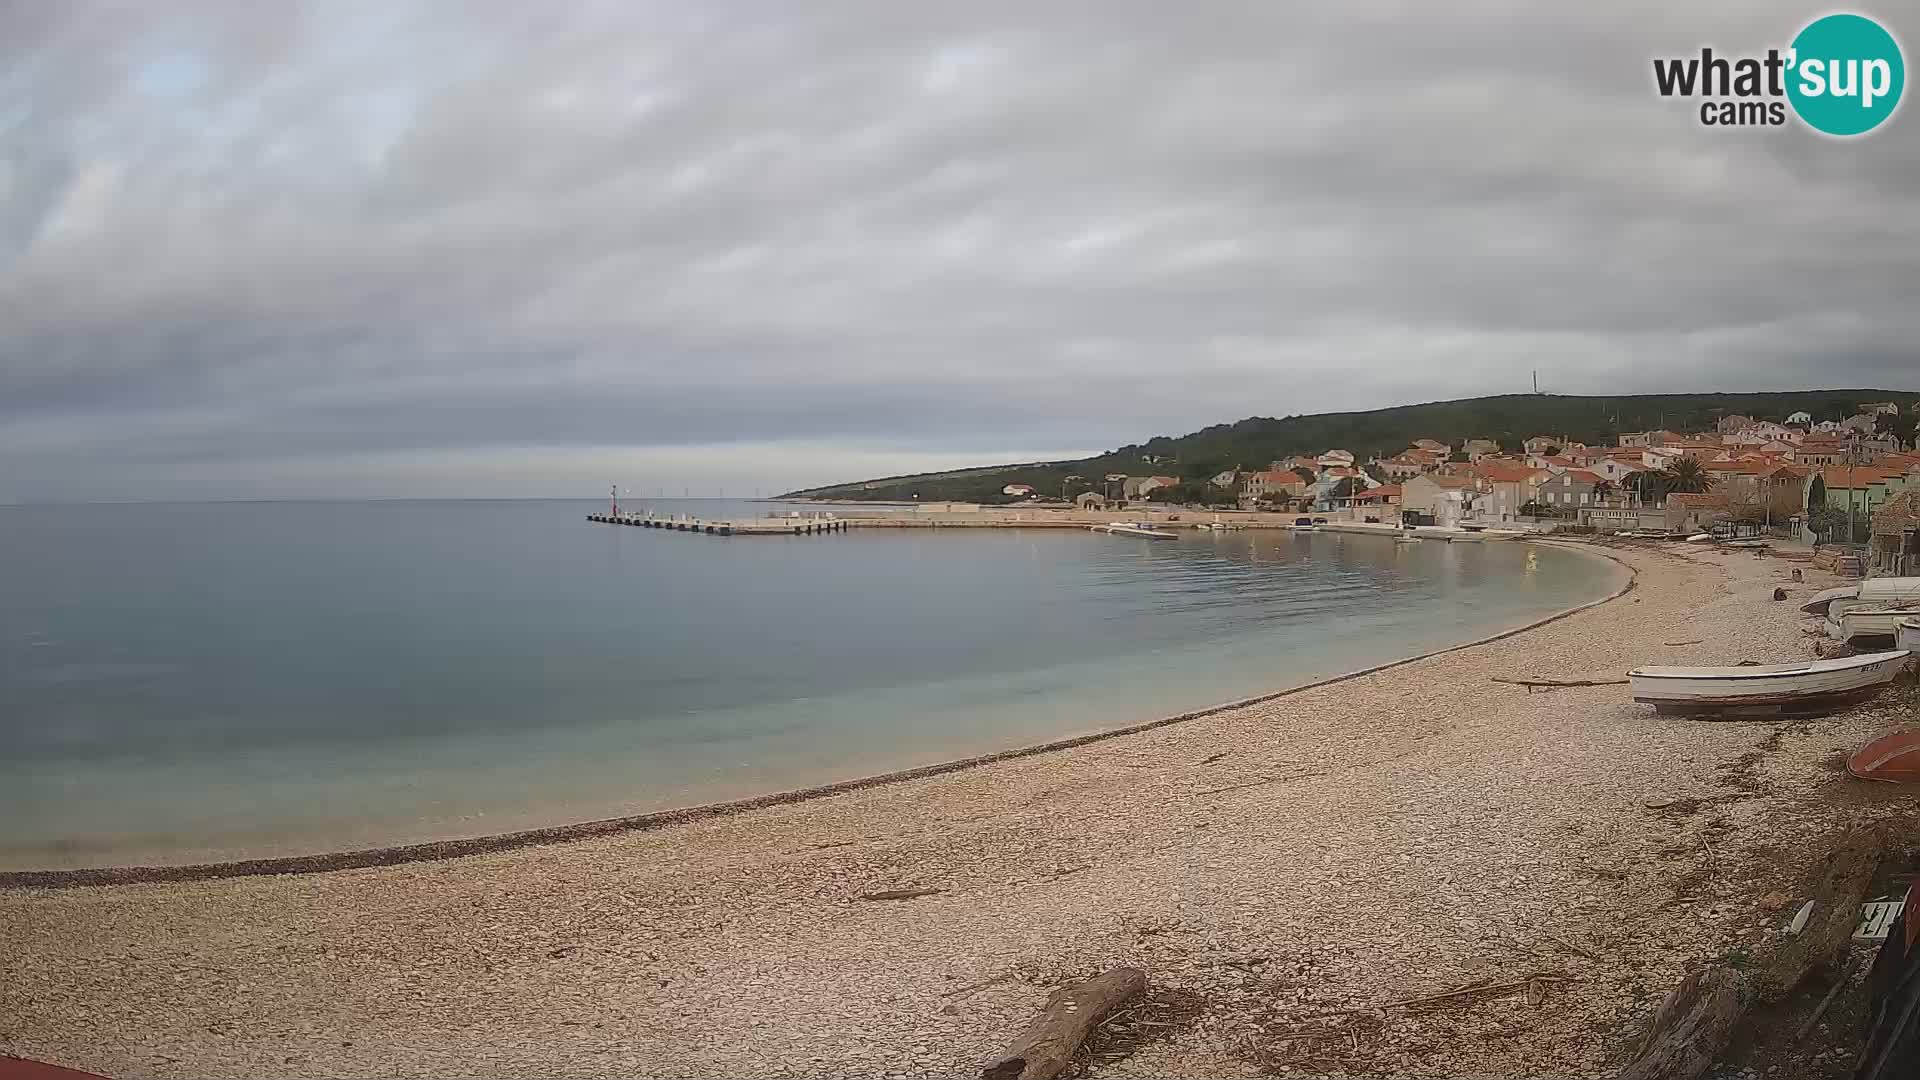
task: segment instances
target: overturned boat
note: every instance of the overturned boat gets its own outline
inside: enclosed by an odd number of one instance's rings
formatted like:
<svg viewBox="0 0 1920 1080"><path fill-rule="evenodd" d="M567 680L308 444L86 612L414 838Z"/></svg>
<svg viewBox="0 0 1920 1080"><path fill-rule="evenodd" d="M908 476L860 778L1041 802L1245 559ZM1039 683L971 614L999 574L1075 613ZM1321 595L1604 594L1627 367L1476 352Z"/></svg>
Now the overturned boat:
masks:
<svg viewBox="0 0 1920 1080"><path fill-rule="evenodd" d="M1856 584L1827 589L1813 595L1800 609L1804 612L1819 615L1829 614L1829 608L1835 601L1845 599L1850 600L1858 598L1860 586Z"/></svg>
<svg viewBox="0 0 1920 1080"><path fill-rule="evenodd" d="M1847 763L1847 772L1859 779L1901 783L1920 783L1920 730L1904 730L1876 738L1863 746L1850 757Z"/></svg>
<svg viewBox="0 0 1920 1080"><path fill-rule="evenodd" d="M1645 667L1628 672L1635 702L1654 705L1661 713L1720 713L1732 711L1805 712L1821 711L1867 700L1879 694L1903 668L1910 653L1896 650L1856 656L1788 664L1723 667Z"/></svg>

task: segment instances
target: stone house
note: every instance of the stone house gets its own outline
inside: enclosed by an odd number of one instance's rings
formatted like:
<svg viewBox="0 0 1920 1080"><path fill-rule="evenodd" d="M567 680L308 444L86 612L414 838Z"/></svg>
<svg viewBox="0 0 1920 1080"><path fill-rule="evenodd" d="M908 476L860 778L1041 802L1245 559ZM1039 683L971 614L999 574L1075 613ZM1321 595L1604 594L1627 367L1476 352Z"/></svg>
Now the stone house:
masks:
<svg viewBox="0 0 1920 1080"><path fill-rule="evenodd" d="M1908 489L1892 496L1873 514L1870 541L1871 568L1878 573L1887 576L1907 576L1920 575L1920 489Z"/></svg>
<svg viewBox="0 0 1920 1080"><path fill-rule="evenodd" d="M1598 474L1588 470L1571 469L1556 474L1539 485L1537 501L1566 516L1576 516L1579 509L1596 505L1602 501L1601 484L1611 484Z"/></svg>

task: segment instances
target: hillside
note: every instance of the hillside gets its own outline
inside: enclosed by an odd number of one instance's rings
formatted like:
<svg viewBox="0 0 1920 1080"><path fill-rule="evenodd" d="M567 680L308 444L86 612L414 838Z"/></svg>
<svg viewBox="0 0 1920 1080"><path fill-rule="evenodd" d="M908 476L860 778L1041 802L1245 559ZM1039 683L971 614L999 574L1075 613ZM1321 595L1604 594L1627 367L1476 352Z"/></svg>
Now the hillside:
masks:
<svg viewBox="0 0 1920 1080"><path fill-rule="evenodd" d="M1916 392L1878 389L1839 389L1789 392L1610 396L1502 395L1362 411L1273 418L1253 417L1176 437L1161 436L1078 461L1009 464L946 472L881 478L791 492L785 497L884 500L1002 501L1001 488L1010 483L1026 483L1051 496L1097 487L1101 476L1111 473L1176 475L1184 479L1203 478L1231 468L1265 468L1271 460L1335 448L1348 449L1363 459L1404 449L1413 439L1427 437L1457 444L1469 438L1490 438L1511 449L1533 434L1553 435L1591 444L1611 444L1620 432L1662 427L1679 431L1710 429L1721 415L1739 414L1778 421L1799 410L1821 419L1838 419L1855 412L1860 401L1893 400L1911 417Z"/></svg>

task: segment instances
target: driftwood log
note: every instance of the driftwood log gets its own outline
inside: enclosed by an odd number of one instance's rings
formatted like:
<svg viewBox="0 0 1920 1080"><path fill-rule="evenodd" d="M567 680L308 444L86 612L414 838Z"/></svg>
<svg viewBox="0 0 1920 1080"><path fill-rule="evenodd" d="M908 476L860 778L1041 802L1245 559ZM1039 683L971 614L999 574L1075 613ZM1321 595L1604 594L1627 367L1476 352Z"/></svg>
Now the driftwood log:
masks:
<svg viewBox="0 0 1920 1080"><path fill-rule="evenodd" d="M1065 1070L1090 1032L1117 1008L1146 991L1147 974L1136 968L1119 967L1055 991L1024 1033L981 1072L982 1080L1049 1080Z"/></svg>
<svg viewBox="0 0 1920 1080"><path fill-rule="evenodd" d="M1770 953L1757 959L1750 976L1760 1000L1770 1004L1783 1000L1812 974L1829 967L1841 958L1860 919L1861 906L1878 869L1884 840L1876 831L1861 828L1845 830L1818 841L1814 846L1825 854L1804 873L1794 898L1796 903L1810 899L1814 905L1801 931L1781 939Z"/></svg>
<svg viewBox="0 0 1920 1080"><path fill-rule="evenodd" d="M1745 981L1736 970L1716 965L1690 974L1661 1003L1637 1050L1633 1061L1618 1074L1618 1080L1692 1080L1710 1067L1729 1041L1733 1030L1746 1011L1747 992Z"/></svg>
<svg viewBox="0 0 1920 1080"><path fill-rule="evenodd" d="M1586 687L1629 684L1629 679L1581 680L1521 679L1501 677L1491 677L1491 682L1528 687L1530 693L1535 688L1547 688L1551 689L1577 687Z"/></svg>
<svg viewBox="0 0 1920 1080"><path fill-rule="evenodd" d="M889 901L906 900L941 894L948 891L942 888L906 888L873 892L860 894L859 899L863 901Z"/></svg>

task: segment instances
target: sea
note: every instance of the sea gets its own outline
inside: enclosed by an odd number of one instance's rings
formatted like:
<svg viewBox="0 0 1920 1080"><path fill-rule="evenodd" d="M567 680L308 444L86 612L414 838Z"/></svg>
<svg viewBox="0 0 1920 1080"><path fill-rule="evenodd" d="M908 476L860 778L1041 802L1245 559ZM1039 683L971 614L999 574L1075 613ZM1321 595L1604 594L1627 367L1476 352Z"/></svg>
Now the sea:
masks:
<svg viewBox="0 0 1920 1080"><path fill-rule="evenodd" d="M603 500L198 503L0 507L0 869L44 869L267 857L497 833L790 790L1145 722L1476 639L1609 594L1625 572L1593 555L1521 543L1401 544L1376 536L1248 530L1156 540L1072 530L884 529L811 536L720 537L589 523ZM663 500L633 508L716 519L790 512L780 503Z"/></svg>

